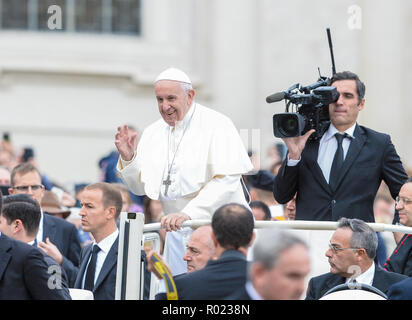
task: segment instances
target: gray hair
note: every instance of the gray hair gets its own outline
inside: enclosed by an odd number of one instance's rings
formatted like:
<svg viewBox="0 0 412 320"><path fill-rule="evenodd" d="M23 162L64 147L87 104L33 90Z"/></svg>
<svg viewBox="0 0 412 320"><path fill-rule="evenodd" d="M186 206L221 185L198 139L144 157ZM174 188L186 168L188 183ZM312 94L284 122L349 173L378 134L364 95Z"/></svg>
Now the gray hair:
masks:
<svg viewBox="0 0 412 320"><path fill-rule="evenodd" d="M181 87L185 93L187 95L190 90L193 90L192 84L190 83L183 82L179 82L179 83Z"/></svg>
<svg viewBox="0 0 412 320"><path fill-rule="evenodd" d="M263 229L259 231L258 236L255 244L253 248L253 258L254 262L258 262L262 264L266 269L270 269L274 267L278 263L280 256L284 251L293 247L296 245L302 245L308 249L308 246L305 241L291 233L286 231L273 229Z"/></svg>
<svg viewBox="0 0 412 320"><path fill-rule="evenodd" d="M349 228L353 233L350 240L350 246L353 248L364 248L367 254L370 259L374 259L376 255L377 251L378 244L378 240L376 232L365 222L361 220L357 219L351 219L342 217L338 222L338 228Z"/></svg>

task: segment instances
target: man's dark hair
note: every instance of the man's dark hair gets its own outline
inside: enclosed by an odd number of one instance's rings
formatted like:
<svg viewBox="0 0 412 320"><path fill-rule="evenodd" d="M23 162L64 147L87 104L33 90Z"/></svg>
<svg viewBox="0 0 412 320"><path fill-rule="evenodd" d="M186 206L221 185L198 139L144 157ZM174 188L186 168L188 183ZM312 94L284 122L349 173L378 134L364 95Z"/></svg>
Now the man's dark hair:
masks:
<svg viewBox="0 0 412 320"><path fill-rule="evenodd" d="M271 220L271 213L269 208L264 202L260 201L251 201L249 205L251 209L260 209L264 212L264 216L263 220Z"/></svg>
<svg viewBox="0 0 412 320"><path fill-rule="evenodd" d="M3 205L4 205L15 202L26 202L39 206L39 204L37 201L27 194L14 194L12 195L8 195L3 197Z"/></svg>
<svg viewBox="0 0 412 320"><path fill-rule="evenodd" d="M358 99L359 103L361 102L365 95L366 88L364 83L359 79L358 75L352 72L348 71L342 71L344 72L339 72L333 75L331 81L332 86L333 86L333 82L343 80L355 80L357 89Z"/></svg>
<svg viewBox="0 0 412 320"><path fill-rule="evenodd" d="M39 170L34 166L32 164L25 162L27 163L22 163L13 168L10 179L11 183L11 186L14 187L15 185L15 177L17 174L20 175L24 175L30 172L37 172L41 180L41 174Z"/></svg>
<svg viewBox="0 0 412 320"><path fill-rule="evenodd" d="M1 214L6 220L8 224L10 224L17 219L20 219L26 231L27 235L31 236L35 236L37 234L41 217L41 210L39 204L29 196L25 194L19 194L17 198L15 195L6 196L4 200L4 205L2 209Z"/></svg>
<svg viewBox="0 0 412 320"><path fill-rule="evenodd" d="M211 224L213 232L219 244L227 250L236 250L242 247L247 248L252 238L254 226L254 221L252 212L249 209L242 205L234 203L230 203L221 207L214 213Z"/></svg>
<svg viewBox="0 0 412 320"><path fill-rule="evenodd" d="M1 190L0 191L0 213L1 213L3 201L3 196Z"/></svg>
<svg viewBox="0 0 412 320"><path fill-rule="evenodd" d="M99 182L87 186L86 185L85 190L101 190L103 194L102 195L102 200L103 206L106 210L109 206L114 206L116 210L116 213L115 218L117 219L120 215L123 204L121 193L117 187L109 183L103 182Z"/></svg>

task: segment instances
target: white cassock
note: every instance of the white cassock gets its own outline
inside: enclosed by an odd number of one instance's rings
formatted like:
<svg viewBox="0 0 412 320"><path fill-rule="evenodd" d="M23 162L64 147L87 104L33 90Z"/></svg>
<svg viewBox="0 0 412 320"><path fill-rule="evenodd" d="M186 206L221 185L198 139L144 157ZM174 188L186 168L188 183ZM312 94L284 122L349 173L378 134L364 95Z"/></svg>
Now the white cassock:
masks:
<svg viewBox="0 0 412 320"><path fill-rule="evenodd" d="M145 129L140 139L134 159L128 162L120 159L117 167L122 179L131 191L139 195L146 194L149 198L161 201L165 214L182 212L188 215L192 219L210 219L215 211L222 205L233 202L242 204L249 208L242 189L241 175L251 171L253 167L237 130L229 118L213 110L194 102L183 119L172 128L161 118ZM187 272L186 263L183 259L185 249L191 230L184 228L178 232L167 232L164 251L164 257L171 268L174 275ZM164 182L167 178L169 166L171 183L166 196Z"/></svg>

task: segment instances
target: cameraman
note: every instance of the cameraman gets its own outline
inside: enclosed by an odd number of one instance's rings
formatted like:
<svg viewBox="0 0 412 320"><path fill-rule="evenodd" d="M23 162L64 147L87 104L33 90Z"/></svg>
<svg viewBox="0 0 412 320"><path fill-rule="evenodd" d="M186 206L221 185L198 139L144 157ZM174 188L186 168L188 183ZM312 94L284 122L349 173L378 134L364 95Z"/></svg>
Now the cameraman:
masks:
<svg viewBox="0 0 412 320"><path fill-rule="evenodd" d="M329 112L331 124L320 140L314 141L308 141L309 136L316 130L311 130L302 136L283 139L288 149L288 154L279 171L274 183L274 195L276 200L283 204L292 199L297 191L296 208L296 220L328 220L337 221L340 217L356 218L369 222L374 222L373 206L374 198L382 180L388 185L391 195L395 199L402 185L408 178L400 159L392 143L389 135L377 132L357 124L357 118L365 103L365 86L356 74L346 71L335 74L331 80L331 85L336 87L340 95L337 101L329 105Z"/></svg>

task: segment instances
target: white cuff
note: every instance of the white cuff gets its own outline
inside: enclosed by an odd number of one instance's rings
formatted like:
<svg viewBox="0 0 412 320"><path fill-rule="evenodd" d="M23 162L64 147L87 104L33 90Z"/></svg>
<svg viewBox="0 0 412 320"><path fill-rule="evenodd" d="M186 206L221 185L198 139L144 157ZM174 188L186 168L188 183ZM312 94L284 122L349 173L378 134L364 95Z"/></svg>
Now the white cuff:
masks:
<svg viewBox="0 0 412 320"><path fill-rule="evenodd" d="M300 162L301 158L301 156L298 160L290 159L288 154L287 166L295 166Z"/></svg>

